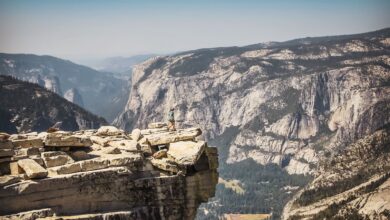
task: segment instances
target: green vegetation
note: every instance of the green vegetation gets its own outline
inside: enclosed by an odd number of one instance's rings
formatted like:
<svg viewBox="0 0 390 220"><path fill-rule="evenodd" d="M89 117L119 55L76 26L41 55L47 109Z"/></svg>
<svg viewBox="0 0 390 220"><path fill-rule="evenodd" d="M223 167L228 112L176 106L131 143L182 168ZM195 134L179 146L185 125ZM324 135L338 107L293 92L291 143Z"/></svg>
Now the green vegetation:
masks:
<svg viewBox="0 0 390 220"><path fill-rule="evenodd" d="M225 131L222 135L210 142L210 146L218 146L219 152L219 176L226 180L237 180L243 184L239 185L246 191L243 193L238 193L230 187L225 187L225 184L217 184L216 196L207 203L202 205L198 212L197 219L218 219L218 217L226 213L273 213L273 219L279 219L283 208L292 195L281 189L285 186L297 186L304 187L311 179L311 177L300 175L290 175L280 167L276 165L272 165L262 166L249 159L233 164L227 164L226 161L228 154L228 147L237 134L239 128L235 127L231 127ZM209 211L207 215L201 210Z"/></svg>
<svg viewBox="0 0 390 220"><path fill-rule="evenodd" d="M62 120L62 128L66 130L80 130L77 120L84 120L83 124L87 127L96 128L107 122L104 119L96 116L76 105L70 102L56 94L43 88L36 84L26 82L18 80L10 76L0 76L0 98L1 102L0 111L0 116L2 116L2 120L16 118L12 121L8 120L9 126L6 126L3 131L12 133L15 132L15 127L20 127L20 131L44 131L57 122ZM5 121L4 125L8 123Z"/></svg>

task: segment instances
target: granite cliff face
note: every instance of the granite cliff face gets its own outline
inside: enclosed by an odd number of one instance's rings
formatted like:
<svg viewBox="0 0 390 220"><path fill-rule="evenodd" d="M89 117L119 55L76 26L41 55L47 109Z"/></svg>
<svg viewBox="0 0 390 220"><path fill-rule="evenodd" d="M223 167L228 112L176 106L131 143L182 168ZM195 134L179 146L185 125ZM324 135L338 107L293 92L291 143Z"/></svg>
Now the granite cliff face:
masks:
<svg viewBox="0 0 390 220"><path fill-rule="evenodd" d="M390 127L389 126L363 138L350 145L344 150L322 162L322 164L314 180L303 190L296 195L294 199L287 204L284 210L284 214L283 219L386 219L390 218Z"/></svg>
<svg viewBox="0 0 390 220"><path fill-rule="evenodd" d="M4 76L0 75L0 98L1 102L0 109L0 131L12 133L20 132L45 131L58 122L62 122L61 129L72 131L81 129L96 128L107 123L104 119L95 115L68 101L56 94L34 83L25 82L9 76Z"/></svg>
<svg viewBox="0 0 390 220"><path fill-rule="evenodd" d="M81 219L85 220L110 219L194 219L199 204L206 201L214 195L218 176L218 153L216 148L208 147L206 142L197 140L202 131L197 128L180 129L174 132L169 131L163 123L151 124L151 129L140 130L136 129L130 134L111 126L104 126L96 130L85 130L73 132L58 131L51 133L47 132L9 135L4 133L0 133L0 157L1 161L0 192L0 219L45 219L50 220Z"/></svg>
<svg viewBox="0 0 390 220"><path fill-rule="evenodd" d="M83 107L84 103L83 105L83 100L80 94L76 88L72 88L68 90L64 93L64 98L71 102L80 106Z"/></svg>
<svg viewBox="0 0 390 220"><path fill-rule="evenodd" d="M309 181L308 174L315 175L319 163L324 157L328 157L359 139L371 134L390 122L389 106L390 78L389 66L390 28L363 34L299 39L285 42L274 42L238 47L203 49L185 52L170 56L156 57L136 66L133 71L131 92L125 110L115 119L114 124L126 130L145 125L145 121L159 121L164 120L169 109L174 106L178 127L191 125L199 127L206 131L205 138L219 147L220 157L220 174L223 180L219 185L216 198L202 209L202 218L214 219L225 213L240 212L248 212L273 213L277 219L283 206L293 194ZM230 190L227 183L238 183L241 193ZM242 174L242 170L253 174L249 175ZM276 173L275 178L269 178Z"/></svg>
<svg viewBox="0 0 390 220"><path fill-rule="evenodd" d="M115 77L111 74L97 71L93 69L64 60L50 56L40 56L28 54L10 54L0 53L0 75L10 75L21 80L38 84L56 93L61 96L66 95L71 89L76 88L83 103L84 108L93 113L103 117L108 121L112 121L124 107L129 94L127 81ZM80 99L75 99L76 104L80 104Z"/></svg>
<svg viewBox="0 0 390 220"><path fill-rule="evenodd" d="M186 52L170 56L153 58L137 66L133 71L132 84L132 91L125 110L113 123L128 131L137 126L144 126L145 121L162 121L170 107L175 107L176 115L180 125L196 125L207 131L206 138L211 139L217 138L229 128L237 128L229 147L229 155L226 162L233 164L249 158L262 165L273 163L280 165L291 174L307 174L313 171L321 155L328 151L345 146L350 143L373 132L390 121L389 106L390 79L389 68L390 29L385 29L380 31L357 35L316 38L307 38L279 43L270 43L239 47L204 49Z"/></svg>

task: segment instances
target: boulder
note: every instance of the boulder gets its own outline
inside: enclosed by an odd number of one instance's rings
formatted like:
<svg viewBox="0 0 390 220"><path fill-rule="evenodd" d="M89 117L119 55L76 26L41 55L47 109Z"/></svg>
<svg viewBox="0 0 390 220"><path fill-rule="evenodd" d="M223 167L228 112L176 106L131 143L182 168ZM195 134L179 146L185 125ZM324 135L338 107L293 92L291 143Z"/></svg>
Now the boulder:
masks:
<svg viewBox="0 0 390 220"><path fill-rule="evenodd" d="M101 127L97 130L96 135L101 136L113 136L120 135L124 134L124 131L117 128L113 126L103 126Z"/></svg>
<svg viewBox="0 0 390 220"><path fill-rule="evenodd" d="M77 162L80 163L81 169L83 172L88 171L103 169L109 167L109 161L101 158L97 158L99 159L93 159Z"/></svg>
<svg viewBox="0 0 390 220"><path fill-rule="evenodd" d="M133 168L136 170L143 165L143 158L141 154L139 153L135 153L125 152L121 154L111 155L109 157L105 157L109 162L109 166L112 167L121 166L125 166L129 168Z"/></svg>
<svg viewBox="0 0 390 220"><path fill-rule="evenodd" d="M145 129L141 130L141 135L146 135L158 133L168 132L168 128L166 127L162 127L164 128L149 129Z"/></svg>
<svg viewBox="0 0 390 220"><path fill-rule="evenodd" d="M118 148L122 150L124 150L130 152L136 152L140 151L140 147L139 143L133 140L118 140L116 141L109 141L108 144L109 146Z"/></svg>
<svg viewBox="0 0 390 220"><path fill-rule="evenodd" d="M160 128L167 127L167 124L163 122L153 122L155 123L150 123L148 124L148 128L151 129Z"/></svg>
<svg viewBox="0 0 390 220"><path fill-rule="evenodd" d="M52 167L59 166L67 164L74 163L74 161L69 155L64 152L59 151L56 151L52 152L43 152L41 155L43 159L44 163L47 168Z"/></svg>
<svg viewBox="0 0 390 220"><path fill-rule="evenodd" d="M186 166L195 164L204 151L206 144L204 141L197 142L187 141L179 141L181 142L172 143L169 145L169 149L167 153L168 157L175 161L177 164Z"/></svg>
<svg viewBox="0 0 390 220"><path fill-rule="evenodd" d="M153 134L146 136L149 142L152 146L163 145L179 141L184 141L195 140L193 139L201 134L201 130L197 128L198 129L190 129L182 130L175 132L169 132L163 133Z"/></svg>
<svg viewBox="0 0 390 220"><path fill-rule="evenodd" d="M34 147L38 148L43 147L43 143L42 139L38 138L32 138L28 139L18 139L12 140L14 147L25 148L29 148Z"/></svg>
<svg viewBox="0 0 390 220"><path fill-rule="evenodd" d="M162 149L164 150L160 150L153 154L153 158L158 159L160 159L164 157L167 157L167 149Z"/></svg>
<svg viewBox="0 0 390 220"><path fill-rule="evenodd" d="M0 157L9 157L14 155L15 154L14 150L10 149L0 149Z"/></svg>
<svg viewBox="0 0 390 220"><path fill-rule="evenodd" d="M139 129L134 129L131 134L131 136L133 140L137 141L141 139L141 130Z"/></svg>
<svg viewBox="0 0 390 220"><path fill-rule="evenodd" d="M48 133L44 141L45 142L45 146L60 147L88 147L92 145L93 144L91 140L88 136L82 135L72 135L71 133L59 132L55 132L53 133Z"/></svg>
<svg viewBox="0 0 390 220"><path fill-rule="evenodd" d="M48 170L48 176L51 177L61 175L74 173L81 172L81 166L79 162L75 162L77 163L68 164L60 166L50 168L46 169Z"/></svg>
<svg viewBox="0 0 390 220"><path fill-rule="evenodd" d="M32 159L21 159L23 160L19 160L17 163L25 172L28 177L32 179L39 178L45 178L48 174L47 170L46 170L35 161Z"/></svg>

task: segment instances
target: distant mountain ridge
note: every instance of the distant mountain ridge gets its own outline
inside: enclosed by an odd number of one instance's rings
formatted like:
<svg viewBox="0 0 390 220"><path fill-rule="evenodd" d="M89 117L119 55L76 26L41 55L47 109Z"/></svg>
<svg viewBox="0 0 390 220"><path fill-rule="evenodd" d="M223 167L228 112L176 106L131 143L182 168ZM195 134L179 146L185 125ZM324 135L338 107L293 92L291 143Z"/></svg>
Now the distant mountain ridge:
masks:
<svg viewBox="0 0 390 220"><path fill-rule="evenodd" d="M76 89L80 95L81 101L86 109L94 113L104 117L109 121L113 120L126 103L127 98L129 93L127 80L119 79L107 73L99 72L88 67L76 64L69 61L49 56L40 56L29 54L10 54L0 53L0 75L10 75L25 81L36 83L62 96L71 89Z"/></svg>
<svg viewBox="0 0 390 220"><path fill-rule="evenodd" d="M10 76L0 75L0 98L1 102L0 109L0 131L5 132L14 133L36 131L45 131L57 122L62 122L61 129L66 130L73 131L82 129L97 128L107 123L104 119L95 115L68 101L57 94L42 87L34 83L22 81Z"/></svg>

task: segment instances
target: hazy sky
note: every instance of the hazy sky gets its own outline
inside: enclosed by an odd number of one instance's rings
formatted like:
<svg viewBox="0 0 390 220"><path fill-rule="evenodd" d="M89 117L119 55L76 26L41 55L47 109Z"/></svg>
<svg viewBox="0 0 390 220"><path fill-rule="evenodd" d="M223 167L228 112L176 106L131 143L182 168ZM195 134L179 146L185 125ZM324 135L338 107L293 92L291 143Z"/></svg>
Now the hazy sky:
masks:
<svg viewBox="0 0 390 220"><path fill-rule="evenodd" d="M197 0L193 1L179 0L142 0L137 1L107 0L0 0L0 51L10 53L23 53L46 54L71 59L97 58L115 56L125 56L149 53L167 53L198 48L241 45L245 45L269 41L281 41L302 37L357 33L364 32L390 27L390 0L283 0L264 1L260 0Z"/></svg>

